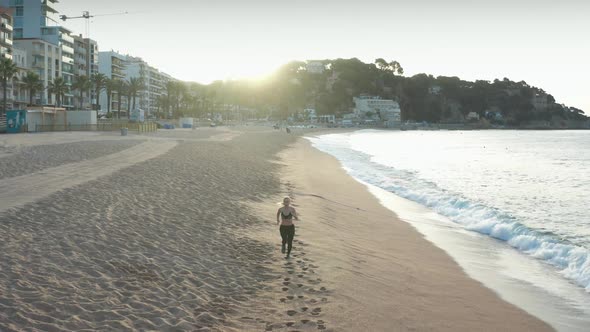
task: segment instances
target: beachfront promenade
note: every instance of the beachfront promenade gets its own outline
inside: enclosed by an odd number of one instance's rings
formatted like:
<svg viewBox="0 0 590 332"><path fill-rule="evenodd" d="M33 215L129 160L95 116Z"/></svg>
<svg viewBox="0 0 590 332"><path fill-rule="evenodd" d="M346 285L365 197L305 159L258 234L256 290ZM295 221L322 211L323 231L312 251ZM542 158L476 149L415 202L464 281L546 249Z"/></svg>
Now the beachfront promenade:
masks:
<svg viewBox="0 0 590 332"><path fill-rule="evenodd" d="M295 130L291 135L265 127L237 127L188 130L160 130L155 133L125 135L92 132L25 134L0 136L0 331L19 331L27 328L45 331L97 330L106 331L318 331L468 331L481 330L542 331L551 329L546 324L498 298L494 293L466 276L450 257L425 240L415 230L380 205L364 187L346 175L334 159L314 149ZM283 259L274 215L283 196L290 194L301 216L292 259ZM345 209L310 194L317 194L360 209Z"/></svg>

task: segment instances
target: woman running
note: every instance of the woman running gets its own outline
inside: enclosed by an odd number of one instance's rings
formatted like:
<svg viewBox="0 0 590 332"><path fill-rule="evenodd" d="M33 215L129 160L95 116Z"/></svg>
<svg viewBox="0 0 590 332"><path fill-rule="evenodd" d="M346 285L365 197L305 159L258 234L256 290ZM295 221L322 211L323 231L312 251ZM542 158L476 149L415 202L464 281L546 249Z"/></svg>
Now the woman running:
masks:
<svg viewBox="0 0 590 332"><path fill-rule="evenodd" d="M282 253L285 253L285 245L287 245L287 253L286 258L290 258L290 253L292 249L292 244L295 233L295 226L292 219L299 220L295 209L291 205L290 207L291 200L288 196L283 199L283 207L279 208L277 212L277 226L279 223L279 216L281 217L280 228L280 233L282 240Z"/></svg>

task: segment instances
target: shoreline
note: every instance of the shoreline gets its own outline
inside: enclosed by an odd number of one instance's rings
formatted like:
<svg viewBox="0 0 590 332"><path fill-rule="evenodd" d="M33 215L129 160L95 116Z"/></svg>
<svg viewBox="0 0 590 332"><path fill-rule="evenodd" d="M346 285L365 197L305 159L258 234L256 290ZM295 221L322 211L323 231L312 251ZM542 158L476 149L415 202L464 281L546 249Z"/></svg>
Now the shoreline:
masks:
<svg viewBox="0 0 590 332"><path fill-rule="evenodd" d="M264 331L380 331L401 330L466 331L490 329L551 331L551 327L500 299L496 294L467 276L451 258L385 207L361 184L345 173L336 159L312 147L301 135L319 135L342 130L296 131L291 135L264 128L239 128L235 130L163 131L151 136L135 136L146 144L176 144L167 152L127 167L117 153L105 156L119 161L120 168L111 167L98 179L80 176L79 183L66 183L61 190L19 205L0 214L0 234L10 240L0 244L0 330L16 331L26 327L107 330L150 330ZM298 222L292 258L287 261L280 252L280 238L273 218L282 196L291 194L302 221ZM63 171L81 164L69 163L67 148L56 159L66 164L40 171L31 169L27 177L4 179L3 183L16 182L11 188L20 188L42 174L70 174ZM86 139L88 135L25 136L17 142L25 146ZM235 201L243 208L237 221L232 213L228 214L227 203ZM88 162L97 168L101 156L98 141ZM105 135L107 139L127 141L131 138ZM6 162L20 156L15 153ZM121 152L135 153L133 148Z"/></svg>
<svg viewBox="0 0 590 332"><path fill-rule="evenodd" d="M319 273L333 291L332 300L325 305L325 316L335 330L409 330L466 331L495 329L548 331L553 330L548 324L532 316L523 310L503 300L495 293L476 280L470 278L448 254L428 241L412 226L402 221L393 213L382 205L365 187L347 174L336 159L312 147L308 141L300 137L296 143L280 153L281 158L286 164L281 175L281 181L291 193L302 219L297 231L298 236L308 242L310 255L317 263Z"/></svg>

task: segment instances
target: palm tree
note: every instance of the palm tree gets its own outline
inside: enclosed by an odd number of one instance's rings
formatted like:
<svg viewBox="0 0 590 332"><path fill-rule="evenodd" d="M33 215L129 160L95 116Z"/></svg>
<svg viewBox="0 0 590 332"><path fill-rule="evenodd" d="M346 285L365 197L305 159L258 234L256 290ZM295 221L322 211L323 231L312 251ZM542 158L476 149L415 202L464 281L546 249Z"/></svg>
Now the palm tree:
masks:
<svg viewBox="0 0 590 332"><path fill-rule="evenodd" d="M108 79L107 76L101 73L94 73L91 77L90 79L93 87L94 87L96 99L96 111L100 110L100 104L99 99L101 91L106 88L106 83Z"/></svg>
<svg viewBox="0 0 590 332"><path fill-rule="evenodd" d="M111 111L111 102L112 94L116 89L116 82L114 79L106 78L105 83L105 88L107 96L107 116L109 116Z"/></svg>
<svg viewBox="0 0 590 332"><path fill-rule="evenodd" d="M167 109L167 97L164 95L158 95L156 99L156 106L157 108L156 115L158 118L162 118L161 109Z"/></svg>
<svg viewBox="0 0 590 332"><path fill-rule="evenodd" d="M14 62L10 59L6 58L2 58L0 61L0 81L2 85L3 91L3 112L5 113L7 109L7 86L9 82L13 79L18 72L18 68Z"/></svg>
<svg viewBox="0 0 590 332"><path fill-rule="evenodd" d="M91 82L87 75L78 75L74 77L74 81L72 85L72 88L79 91L80 95L79 100L80 98L80 110L84 109L83 108L83 100L84 92L89 90L91 87Z"/></svg>
<svg viewBox="0 0 590 332"><path fill-rule="evenodd" d="M26 76L22 78L22 82L24 86L24 87L29 93L29 97L30 101L29 104L30 106L34 105L34 97L37 92L43 90L44 88L43 82L41 81L40 76L33 72L27 72Z"/></svg>
<svg viewBox="0 0 590 332"><path fill-rule="evenodd" d="M117 118L120 118L120 116L122 100L123 95L126 93L127 89L125 81L119 79L115 79L114 88L114 89L117 93L118 110L117 111Z"/></svg>
<svg viewBox="0 0 590 332"><path fill-rule="evenodd" d="M53 81L54 82L49 83L48 91L56 95L56 105L57 107L61 106L61 101L65 94L69 91L69 87L66 83L63 77L55 77Z"/></svg>
<svg viewBox="0 0 590 332"><path fill-rule="evenodd" d="M123 81L125 86L125 91L126 95L125 95L127 103L127 118L130 119L131 107L131 103L132 93L130 89L130 84L127 80Z"/></svg>
<svg viewBox="0 0 590 332"><path fill-rule="evenodd" d="M173 110L173 107L172 107L175 103L174 99L175 100L177 93L177 86L175 82L173 81L168 81L165 86L166 90L166 101L165 105L166 117L168 117Z"/></svg>
<svg viewBox="0 0 590 332"><path fill-rule="evenodd" d="M137 93L143 90L144 88L144 83L142 78L135 77L131 77L133 78L130 78L128 86L129 86L129 93L132 97L133 98L133 102L132 109L134 110L136 106L136 101Z"/></svg>

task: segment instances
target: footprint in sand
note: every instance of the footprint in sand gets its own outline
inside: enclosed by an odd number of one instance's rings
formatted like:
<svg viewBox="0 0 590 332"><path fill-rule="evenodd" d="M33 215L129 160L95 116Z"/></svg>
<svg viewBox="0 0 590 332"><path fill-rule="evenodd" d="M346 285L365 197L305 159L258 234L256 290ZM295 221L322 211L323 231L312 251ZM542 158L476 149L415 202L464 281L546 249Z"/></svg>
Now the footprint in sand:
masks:
<svg viewBox="0 0 590 332"><path fill-rule="evenodd" d="M308 307L303 307L300 309L304 312L308 310Z"/></svg>
<svg viewBox="0 0 590 332"><path fill-rule="evenodd" d="M294 310L289 310L286 312L288 316L293 316L298 313Z"/></svg>
<svg viewBox="0 0 590 332"><path fill-rule="evenodd" d="M287 281L282 283L284 284L283 285L287 286L291 283Z"/></svg>
<svg viewBox="0 0 590 332"><path fill-rule="evenodd" d="M283 287L282 289L283 291L287 291L290 289L287 287Z"/></svg>
<svg viewBox="0 0 590 332"><path fill-rule="evenodd" d="M316 308L312 310L311 315L316 316L320 315L321 311L321 308Z"/></svg>
<svg viewBox="0 0 590 332"><path fill-rule="evenodd" d="M294 299L294 296L287 296L287 299L292 300Z"/></svg>

